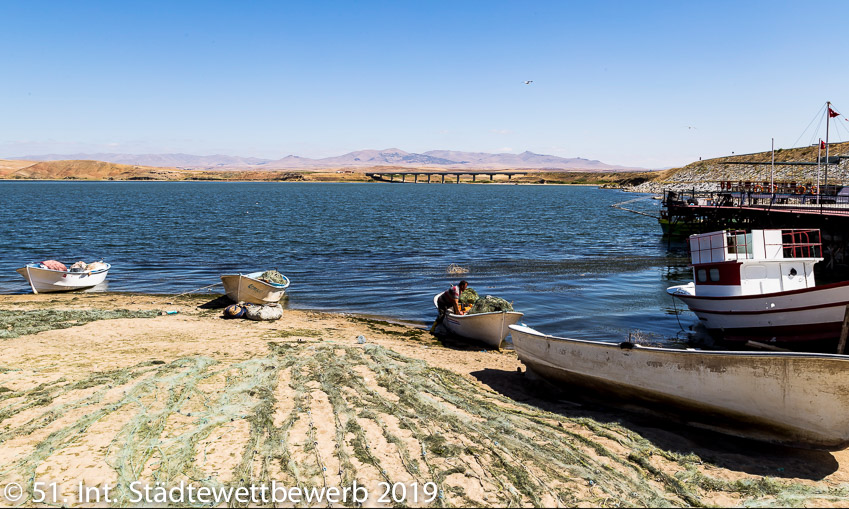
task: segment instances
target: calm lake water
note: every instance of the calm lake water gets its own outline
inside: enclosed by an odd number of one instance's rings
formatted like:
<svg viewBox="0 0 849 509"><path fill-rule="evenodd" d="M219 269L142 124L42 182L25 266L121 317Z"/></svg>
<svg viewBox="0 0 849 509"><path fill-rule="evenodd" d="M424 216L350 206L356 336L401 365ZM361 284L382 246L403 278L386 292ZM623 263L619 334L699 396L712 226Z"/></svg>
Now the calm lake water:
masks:
<svg viewBox="0 0 849 509"><path fill-rule="evenodd" d="M288 307L359 313L430 324L435 315L431 297L460 278L446 273L452 263L470 270L463 276L478 293L504 297L525 314L523 322L545 333L590 339L621 340L637 330L656 341L673 342L696 318L664 292L665 288L691 279L683 246L668 247L655 220L609 206L641 195L588 187L511 185L157 182L0 182L0 294L27 293L30 287L14 270L27 262L54 258L69 264L77 260L103 259L113 265L106 283L110 292L180 293L218 282L220 274L276 268L291 279ZM627 204L629 208L657 214L659 201L647 199Z"/></svg>

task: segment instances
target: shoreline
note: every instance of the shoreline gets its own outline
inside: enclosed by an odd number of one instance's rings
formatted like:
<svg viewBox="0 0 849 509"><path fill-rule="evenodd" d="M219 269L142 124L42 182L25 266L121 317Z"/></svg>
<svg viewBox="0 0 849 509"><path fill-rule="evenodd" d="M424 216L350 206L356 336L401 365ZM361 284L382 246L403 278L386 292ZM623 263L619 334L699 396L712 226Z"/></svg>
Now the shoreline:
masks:
<svg viewBox="0 0 849 509"><path fill-rule="evenodd" d="M0 305L2 358L0 372L0 483L50 480L60 484L61 493L72 496L74 482L97 487L134 479L178 485L180 481L214 487L261 484L273 481L289 486L348 486L355 480L377 498L379 482L436 482L443 496L441 503L453 506L743 505L748 504L824 506L849 502L849 450L831 453L787 448L734 438L671 423L666 419L584 400L567 391L552 396L524 376L525 368L513 351L492 351L477 345L440 341L421 329L367 317L289 308L278 322L223 319L218 294L188 295L93 292L70 294L13 294ZM47 323L64 327L32 332ZM95 315L123 311L128 316Z"/></svg>

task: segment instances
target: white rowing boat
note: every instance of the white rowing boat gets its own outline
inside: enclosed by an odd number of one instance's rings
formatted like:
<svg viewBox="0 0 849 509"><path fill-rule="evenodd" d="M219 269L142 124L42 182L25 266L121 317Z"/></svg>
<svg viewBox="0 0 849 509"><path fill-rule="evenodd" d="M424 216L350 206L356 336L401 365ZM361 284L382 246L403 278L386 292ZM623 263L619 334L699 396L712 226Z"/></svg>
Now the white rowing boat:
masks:
<svg viewBox="0 0 849 509"><path fill-rule="evenodd" d="M497 349L510 333L509 326L518 322L522 317L524 313L512 311L497 311L495 312L459 315L447 311L442 322L445 328L454 335L480 342ZM434 296L434 305L439 309L438 302L441 293Z"/></svg>
<svg viewBox="0 0 849 509"><path fill-rule="evenodd" d="M99 263L95 265L103 267L95 270L85 271L56 270L47 268L38 263L30 263L25 266L15 270L26 279L35 294L41 293L70 291L90 288L104 282L111 267L109 263Z"/></svg>
<svg viewBox="0 0 849 509"><path fill-rule="evenodd" d="M788 352L713 351L648 347L627 343L620 344L571 339L546 335L528 327L511 325L512 340L520 360L533 372L555 382L579 386L615 399L631 401L637 400L669 410L691 422L730 434L799 446L828 449L840 449L849 445L849 358L841 355Z"/></svg>
<svg viewBox="0 0 849 509"><path fill-rule="evenodd" d="M247 274L236 274L222 275L221 278L225 291L228 297L235 302L243 302L262 305L274 304L280 301L290 283L289 279L284 275L285 283L280 284L267 282L257 279L263 274L263 270Z"/></svg>

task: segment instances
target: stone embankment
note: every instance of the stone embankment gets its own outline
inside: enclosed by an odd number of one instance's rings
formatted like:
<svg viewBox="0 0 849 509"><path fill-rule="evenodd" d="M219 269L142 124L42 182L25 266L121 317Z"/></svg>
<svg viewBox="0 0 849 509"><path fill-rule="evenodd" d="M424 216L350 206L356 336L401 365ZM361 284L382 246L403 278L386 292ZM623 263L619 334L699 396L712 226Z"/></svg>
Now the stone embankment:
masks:
<svg viewBox="0 0 849 509"><path fill-rule="evenodd" d="M772 164L772 152L766 152L718 158L698 161L679 168L658 172L655 178L637 185L623 187L631 192L662 193L664 189L708 191L720 190L720 181L745 182L768 182L772 179L776 182L796 182L808 185L825 181L826 166L813 164L806 165L792 164L801 162L816 163L818 155L817 146L791 149L776 150L774 168ZM831 144L828 171L828 183L833 184L849 184L849 158L844 154L849 154L849 142L836 144Z"/></svg>

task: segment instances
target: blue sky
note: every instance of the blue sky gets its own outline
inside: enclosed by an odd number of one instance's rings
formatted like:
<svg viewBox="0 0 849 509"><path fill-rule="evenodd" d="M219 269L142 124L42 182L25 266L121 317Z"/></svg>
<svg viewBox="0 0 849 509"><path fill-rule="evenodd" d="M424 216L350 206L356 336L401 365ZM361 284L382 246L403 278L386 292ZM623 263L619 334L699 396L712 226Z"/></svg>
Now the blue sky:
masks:
<svg viewBox="0 0 849 509"><path fill-rule="evenodd" d="M50 2L0 1L0 63L4 72L0 84L0 157L85 152L224 154L276 158L291 154L326 158L355 150L397 148L415 153L438 149L489 152L532 152L651 168L681 165L702 158L767 150L773 137L778 148L817 141L810 124L827 99L849 114L849 67L847 63L849 2L724 1L708 2L595 1L509 2L490 1L202 2ZM849 141L846 127L832 131L832 140Z"/></svg>

